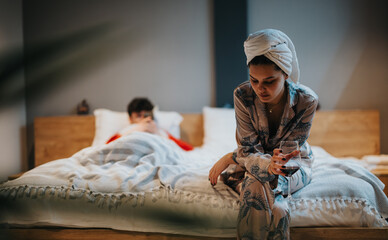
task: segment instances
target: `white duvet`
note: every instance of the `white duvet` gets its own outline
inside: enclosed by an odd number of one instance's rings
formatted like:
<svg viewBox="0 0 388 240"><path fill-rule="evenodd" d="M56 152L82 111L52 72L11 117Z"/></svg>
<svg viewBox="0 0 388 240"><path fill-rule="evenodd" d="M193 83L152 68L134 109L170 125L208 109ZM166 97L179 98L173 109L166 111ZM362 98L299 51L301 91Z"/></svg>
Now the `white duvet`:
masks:
<svg viewBox="0 0 388 240"><path fill-rule="evenodd" d="M54 225L76 227L105 227L123 230L174 233L190 235L219 236L234 236L237 216L239 207L238 195L221 182L212 188L208 180L208 171L221 155L233 149L227 149L223 146L209 145L187 152L182 150L170 140L146 133L135 133L101 147L92 147L84 149L69 158L57 160L40 166L26 173L18 179L0 185L0 223L23 225ZM388 226L384 218L388 218L388 200L382 190L384 186L375 176L353 161L341 161L329 155L322 148L313 148L316 158L313 167L312 181L308 186L293 194L295 199L291 204L291 226Z"/></svg>

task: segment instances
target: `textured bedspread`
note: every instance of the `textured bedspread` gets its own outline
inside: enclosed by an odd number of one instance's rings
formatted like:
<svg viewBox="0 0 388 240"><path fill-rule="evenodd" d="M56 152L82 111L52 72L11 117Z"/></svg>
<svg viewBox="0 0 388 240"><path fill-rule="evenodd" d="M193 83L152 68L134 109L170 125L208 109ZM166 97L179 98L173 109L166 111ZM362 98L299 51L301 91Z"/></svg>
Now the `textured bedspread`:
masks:
<svg viewBox="0 0 388 240"><path fill-rule="evenodd" d="M194 235L219 236L234 236L239 205L237 194L220 182L214 188L209 184L207 175L210 168L219 157L231 149L218 149L214 146L205 146L186 153L169 140L148 133L134 133L102 147L93 147L87 148L66 159L57 160L38 167L26 173L20 178L0 185L0 223L28 225L53 225L79 227L106 227L123 230L176 233ZM388 226L383 217L388 217L388 200L382 191L383 185L375 176L353 161L340 161L319 148L313 148L316 158L313 167L313 176L311 184L292 195L296 198L291 204L291 226Z"/></svg>
<svg viewBox="0 0 388 240"><path fill-rule="evenodd" d="M31 170L18 179L4 184L3 187L19 185L40 186L59 186L71 189L86 189L94 192L107 193L140 193L161 187L179 190L189 190L194 192L215 193L208 181L207 175L210 168L219 157L202 150L190 152L185 152L170 140L152 134L136 132L129 136L121 138L107 145L100 147L90 147L82 150L69 158L50 162Z"/></svg>

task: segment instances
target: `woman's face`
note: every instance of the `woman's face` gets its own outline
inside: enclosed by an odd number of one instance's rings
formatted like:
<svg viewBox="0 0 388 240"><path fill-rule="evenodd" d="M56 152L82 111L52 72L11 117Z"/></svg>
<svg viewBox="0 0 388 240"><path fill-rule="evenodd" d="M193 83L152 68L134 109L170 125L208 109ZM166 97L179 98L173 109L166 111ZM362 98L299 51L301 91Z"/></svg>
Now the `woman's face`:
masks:
<svg viewBox="0 0 388 240"><path fill-rule="evenodd" d="M252 87L256 94L263 103L275 104L279 102L284 92L285 81L288 76L284 72L280 70L276 70L274 65L250 65L249 68L250 82Z"/></svg>

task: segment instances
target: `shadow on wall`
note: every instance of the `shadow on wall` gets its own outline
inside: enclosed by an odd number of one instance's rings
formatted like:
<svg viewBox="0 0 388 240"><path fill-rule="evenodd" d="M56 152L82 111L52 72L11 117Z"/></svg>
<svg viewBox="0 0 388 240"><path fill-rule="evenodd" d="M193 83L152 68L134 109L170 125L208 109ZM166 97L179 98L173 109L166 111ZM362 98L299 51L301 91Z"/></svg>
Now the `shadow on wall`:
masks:
<svg viewBox="0 0 388 240"><path fill-rule="evenodd" d="M51 39L16 47L0 55L0 92L0 107L6 106L24 98L27 93L28 99L39 96L40 93L47 91L52 87L57 85L71 82L72 76L92 71L106 64L113 59L122 56L139 43L134 37L133 31L119 27L113 23L103 23L87 28L66 35ZM24 72L25 82L17 81Z"/></svg>
<svg viewBox="0 0 388 240"><path fill-rule="evenodd" d="M388 52L388 48L386 45L388 38L382 41L376 38L373 35L369 35L365 41L365 46L363 46L363 50L354 66L354 70L349 77L348 81L346 81L335 107L337 109L344 109L346 108L353 109L357 108L362 109L383 109L388 101L388 95L385 93L388 88L388 58L386 54ZM368 42L373 42L373 45L369 45Z"/></svg>
<svg viewBox="0 0 388 240"><path fill-rule="evenodd" d="M386 98L387 95L382 92L382 89L386 89L388 85L387 75L388 55L387 57L388 48L386 44L388 39L388 17L384 11L388 6L388 1L354 1L349 5L351 14L351 20L344 34L340 34L344 37L326 74L325 81L320 85L321 92L331 92L330 96L320 96L325 109L365 108L377 108L376 104L381 103L382 98Z"/></svg>
<svg viewBox="0 0 388 240"><path fill-rule="evenodd" d="M388 48L387 44L388 40L388 16L385 12L388 7L388 1L381 1L361 2L357 1L354 7L355 17L357 20L355 23L360 32L358 34L363 36L364 40L360 48L360 55L354 65L354 70L349 77L349 79L337 102L336 108L344 108L344 106L367 109L378 109L382 110L388 99L388 95L385 93L388 88ZM352 42L351 38L345 42Z"/></svg>
<svg viewBox="0 0 388 240"><path fill-rule="evenodd" d="M135 46L139 46L140 40L139 36L135 34L136 30L111 22L105 22L64 35L49 39L45 39L38 42L25 42L23 46L16 47L0 55L0 99L0 109L4 108L14 103L25 99L27 111L26 138L20 139L24 142L27 138L27 146L21 145L22 148L26 147L27 155L27 165L30 170L34 165L33 132L33 125L32 121L34 114L29 115L29 105L54 88L61 87L67 84L72 84L73 79L78 79L73 76L82 76L127 55L128 52L133 50ZM25 81L19 81L23 79L23 73Z"/></svg>
<svg viewBox="0 0 388 240"><path fill-rule="evenodd" d="M326 74L325 81L320 85L321 92L331 92L330 96L320 96L325 109L364 108L376 107L372 106L373 98L384 97L386 96L379 93L384 85L384 77L388 76L386 66L388 65L387 48L386 43L388 39L388 17L384 11L387 9L388 2L384 1L353 1L349 6L351 14L351 20L346 30L342 35L344 37Z"/></svg>

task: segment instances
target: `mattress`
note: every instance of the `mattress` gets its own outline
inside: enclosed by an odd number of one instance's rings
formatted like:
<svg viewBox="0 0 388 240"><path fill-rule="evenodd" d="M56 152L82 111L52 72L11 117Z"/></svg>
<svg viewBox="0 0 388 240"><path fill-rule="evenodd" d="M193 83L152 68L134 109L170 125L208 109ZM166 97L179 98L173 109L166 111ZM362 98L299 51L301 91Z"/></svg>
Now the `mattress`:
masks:
<svg viewBox="0 0 388 240"><path fill-rule="evenodd" d="M212 165L225 153L230 150L216 145L202 146L190 152L185 152L168 140L146 133L137 133L100 147L90 147L82 150L69 158L56 160L31 170L18 179L0 184L0 224L23 226L55 226L85 228L108 228L131 231L173 233L198 236L227 237L235 237L235 229L239 206L238 195L220 181L214 188L208 181L208 172ZM293 194L294 199L290 202L291 216L291 226L331 226L376 227L388 226L386 219L388 215L388 200L383 191L384 186L380 180L355 161L336 159L320 147L312 147L315 157L311 183Z"/></svg>

